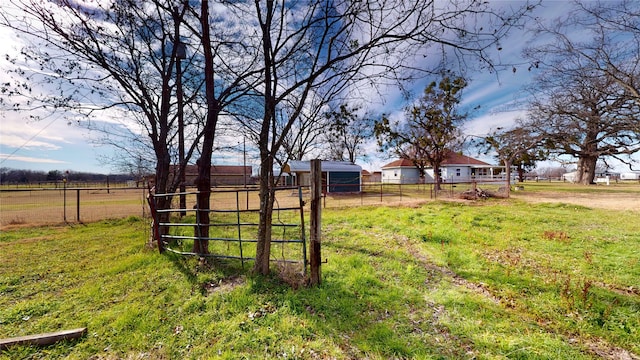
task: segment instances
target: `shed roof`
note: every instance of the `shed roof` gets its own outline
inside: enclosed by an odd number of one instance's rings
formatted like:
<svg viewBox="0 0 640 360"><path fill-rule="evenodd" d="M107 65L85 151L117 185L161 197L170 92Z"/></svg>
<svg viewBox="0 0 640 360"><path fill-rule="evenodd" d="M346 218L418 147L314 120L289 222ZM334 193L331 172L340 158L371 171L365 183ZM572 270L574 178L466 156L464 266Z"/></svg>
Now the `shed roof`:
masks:
<svg viewBox="0 0 640 360"><path fill-rule="evenodd" d="M322 160L321 163L321 170L327 172L361 172L362 170L361 166L349 162L335 161L326 161ZM310 161L289 161L283 168L283 172L291 173L300 172L310 172Z"/></svg>

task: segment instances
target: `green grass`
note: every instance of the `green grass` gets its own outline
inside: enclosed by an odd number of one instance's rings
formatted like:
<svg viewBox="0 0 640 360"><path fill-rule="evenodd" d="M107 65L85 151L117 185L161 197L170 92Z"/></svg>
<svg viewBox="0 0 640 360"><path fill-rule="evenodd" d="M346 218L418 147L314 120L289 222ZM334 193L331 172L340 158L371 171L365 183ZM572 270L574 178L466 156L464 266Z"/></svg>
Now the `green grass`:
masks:
<svg viewBox="0 0 640 360"><path fill-rule="evenodd" d="M370 207L325 210L323 214L322 284L314 288L292 289L277 277L258 277L250 274L251 263L243 269L238 261L200 261L147 249L148 225L135 218L70 227L20 229L0 233L0 338L87 326L87 337L42 348L19 346L0 353L3 358L83 359L150 358L251 358L346 359L350 358L485 359L597 359L602 352L640 354L640 226L635 212L607 211L565 204L529 204L515 200L478 203L431 202L418 208Z"/></svg>

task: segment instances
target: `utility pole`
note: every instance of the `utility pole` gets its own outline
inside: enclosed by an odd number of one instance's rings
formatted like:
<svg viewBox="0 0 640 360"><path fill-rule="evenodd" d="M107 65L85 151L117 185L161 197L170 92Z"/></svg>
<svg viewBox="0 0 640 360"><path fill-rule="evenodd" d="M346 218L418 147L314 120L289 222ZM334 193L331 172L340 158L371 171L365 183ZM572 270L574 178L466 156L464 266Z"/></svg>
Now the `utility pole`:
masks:
<svg viewBox="0 0 640 360"><path fill-rule="evenodd" d="M245 190L247 187L247 183L246 164L246 137L244 137L243 140L243 170L244 186Z"/></svg>

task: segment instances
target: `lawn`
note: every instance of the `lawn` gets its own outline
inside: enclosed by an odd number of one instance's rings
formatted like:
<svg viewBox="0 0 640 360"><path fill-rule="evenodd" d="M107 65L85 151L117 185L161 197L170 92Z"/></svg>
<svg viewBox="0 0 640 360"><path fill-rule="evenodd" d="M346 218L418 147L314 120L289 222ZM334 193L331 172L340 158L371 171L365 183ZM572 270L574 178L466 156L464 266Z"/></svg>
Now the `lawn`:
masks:
<svg viewBox="0 0 640 360"><path fill-rule="evenodd" d="M255 277L237 261L203 261L158 252L147 247L148 223L132 218L66 227L16 229L0 233L0 338L85 327L89 333L81 339L41 348L17 346L0 353L5 358L139 359L213 358L384 359L395 358L444 359L637 359L640 355L640 226L637 212L598 209L575 205L492 199L478 202L430 202L412 207L379 206L327 209L323 212L323 282L319 287L293 289L278 277Z"/></svg>

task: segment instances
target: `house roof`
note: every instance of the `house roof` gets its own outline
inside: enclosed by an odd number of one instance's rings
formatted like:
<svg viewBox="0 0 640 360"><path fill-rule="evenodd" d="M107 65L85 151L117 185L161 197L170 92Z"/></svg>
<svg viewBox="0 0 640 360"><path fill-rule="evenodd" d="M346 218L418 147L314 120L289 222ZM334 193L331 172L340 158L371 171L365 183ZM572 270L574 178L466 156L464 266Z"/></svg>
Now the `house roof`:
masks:
<svg viewBox="0 0 640 360"><path fill-rule="evenodd" d="M441 165L452 166L458 165L471 166L492 166L485 162L451 151L447 155ZM398 168L411 167L409 168L415 167L414 163L410 160L406 159L399 159L385 165L381 168L384 169Z"/></svg>
<svg viewBox="0 0 640 360"><path fill-rule="evenodd" d="M387 164L382 167L382 169L394 168L409 167L413 167L415 166L412 161L411 161L407 159L399 159Z"/></svg>
<svg viewBox="0 0 640 360"><path fill-rule="evenodd" d="M349 162L337 161L324 161L324 159L321 163L321 170L327 172L361 172L362 170L361 166ZM310 161L289 161L283 168L283 172L289 173L302 172L310 172Z"/></svg>
<svg viewBox="0 0 640 360"><path fill-rule="evenodd" d="M441 165L475 165L490 166L490 164L455 152L449 152L446 158Z"/></svg>

